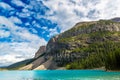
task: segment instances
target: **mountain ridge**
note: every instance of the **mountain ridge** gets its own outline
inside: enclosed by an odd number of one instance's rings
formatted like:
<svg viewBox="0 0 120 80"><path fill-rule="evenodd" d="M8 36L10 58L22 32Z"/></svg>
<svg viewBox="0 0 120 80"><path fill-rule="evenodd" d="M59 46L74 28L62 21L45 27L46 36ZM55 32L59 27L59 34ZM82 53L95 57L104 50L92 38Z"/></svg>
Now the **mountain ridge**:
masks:
<svg viewBox="0 0 120 80"><path fill-rule="evenodd" d="M62 69L88 69L101 67L105 66L108 69L115 69L116 67L117 66L112 66L108 64L107 65L107 61L112 60L110 59L107 60L107 59L111 54L113 57L113 54L118 55L117 52L118 51L118 54L120 49L118 44L120 44L120 18L114 18L110 20L104 20L85 22L81 22L77 23L74 27L50 39L47 45L42 47L42 49L40 46L40 48L36 53L33 61L29 62L27 65L20 68L18 69L23 70L37 70L56 69L61 69L62 66ZM111 51L113 53L109 54L108 54L106 49L104 48L108 48L110 51L111 49L112 47L116 52L112 51L114 50ZM95 66L95 59L99 61L97 63ZM110 46L111 48L107 47L106 44ZM114 62L116 59L119 60L119 59L115 58ZM106 55L102 54L104 53L108 55ZM108 65L112 67L110 67L106 66ZM90 65L91 65L91 67L87 66ZM113 48L113 46L115 47L117 48ZM116 61L116 65L118 64ZM97 57L100 56L101 58ZM119 69L119 64L118 67ZM102 59L103 57L103 61ZM117 49L118 47L118 50Z"/></svg>

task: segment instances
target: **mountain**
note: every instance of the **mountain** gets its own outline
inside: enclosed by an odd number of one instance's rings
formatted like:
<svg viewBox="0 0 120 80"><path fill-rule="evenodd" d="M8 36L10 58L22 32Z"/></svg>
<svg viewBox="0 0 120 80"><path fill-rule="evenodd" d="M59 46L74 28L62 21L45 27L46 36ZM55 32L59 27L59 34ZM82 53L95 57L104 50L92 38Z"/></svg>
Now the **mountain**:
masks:
<svg viewBox="0 0 120 80"><path fill-rule="evenodd" d="M78 23L72 28L71 29L51 38L46 46L44 46L40 47L40 48L35 55L34 59L33 60L28 62L27 65L24 66L19 68L19 70L37 70L56 69L91 69L103 67L109 70L119 70L120 68L120 21L119 23L120 19L118 18L113 18L115 19L107 20L103 20L87 22L80 22Z"/></svg>
<svg viewBox="0 0 120 80"><path fill-rule="evenodd" d="M59 35L54 37L49 41L47 45L46 52L47 59L49 59L49 57L52 57L54 62L56 62L58 66L64 66L68 69L88 69L101 67L105 66L107 70L108 69L120 69L120 63L119 65L120 57L120 23L112 20L98 20L100 21L82 22L78 23L71 29Z"/></svg>
<svg viewBox="0 0 120 80"><path fill-rule="evenodd" d="M16 70L20 68L21 67L25 66L30 62L34 60L34 58L30 58L32 59L28 59L18 62L17 62L8 66L6 66L0 67L1 70L5 70L3 69L8 70Z"/></svg>
<svg viewBox="0 0 120 80"><path fill-rule="evenodd" d="M120 17L117 17L110 20L117 22L120 22Z"/></svg>
<svg viewBox="0 0 120 80"><path fill-rule="evenodd" d="M46 51L46 46L41 46L37 52L35 54L35 58L34 56L33 60L28 62L27 65L24 66L19 68L19 70L42 70L51 69L55 69L57 67L53 61L51 60L53 59L46 59L48 60L45 59Z"/></svg>
<svg viewBox="0 0 120 80"><path fill-rule="evenodd" d="M33 60L34 59L26 59L28 60L24 60L13 64L6 67L4 68L11 69L18 69L20 67L27 65L27 63Z"/></svg>
<svg viewBox="0 0 120 80"><path fill-rule="evenodd" d="M36 58L40 56L40 55L46 51L46 46L40 46L39 50L35 53L35 57L33 58Z"/></svg>

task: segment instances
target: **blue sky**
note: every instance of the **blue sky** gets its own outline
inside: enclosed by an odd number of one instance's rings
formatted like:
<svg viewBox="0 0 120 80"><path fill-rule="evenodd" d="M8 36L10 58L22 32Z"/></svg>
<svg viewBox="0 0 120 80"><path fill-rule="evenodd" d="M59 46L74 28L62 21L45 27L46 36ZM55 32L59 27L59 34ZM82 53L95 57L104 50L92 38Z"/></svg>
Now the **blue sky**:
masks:
<svg viewBox="0 0 120 80"><path fill-rule="evenodd" d="M120 0L114 0L116 1L110 0L0 0L0 66L5 66L25 59L32 58L41 45L46 45L49 40L51 37L67 30L71 28L75 25L75 23L83 21L90 21L102 19L109 19L115 17L119 17L120 15L120 8L119 3L120 5Z"/></svg>

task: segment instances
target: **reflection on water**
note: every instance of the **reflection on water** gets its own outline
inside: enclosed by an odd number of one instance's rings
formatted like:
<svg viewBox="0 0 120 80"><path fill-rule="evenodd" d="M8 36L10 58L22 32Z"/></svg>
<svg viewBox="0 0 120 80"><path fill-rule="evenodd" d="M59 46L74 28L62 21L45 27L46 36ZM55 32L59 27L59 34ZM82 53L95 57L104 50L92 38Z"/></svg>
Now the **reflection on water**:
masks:
<svg viewBox="0 0 120 80"><path fill-rule="evenodd" d="M120 80L120 72L108 72L97 70L48 70L44 71L43 70L39 71L6 71L0 72L0 80Z"/></svg>

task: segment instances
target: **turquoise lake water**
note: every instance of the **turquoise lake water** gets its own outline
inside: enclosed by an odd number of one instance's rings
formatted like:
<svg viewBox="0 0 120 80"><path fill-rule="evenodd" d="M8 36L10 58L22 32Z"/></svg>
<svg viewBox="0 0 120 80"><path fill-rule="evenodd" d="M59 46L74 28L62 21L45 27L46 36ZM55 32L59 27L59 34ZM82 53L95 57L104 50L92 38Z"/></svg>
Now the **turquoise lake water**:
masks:
<svg viewBox="0 0 120 80"><path fill-rule="evenodd" d="M107 72L99 70L39 70L41 71L37 70L39 71L0 71L0 80L120 80L120 72Z"/></svg>

